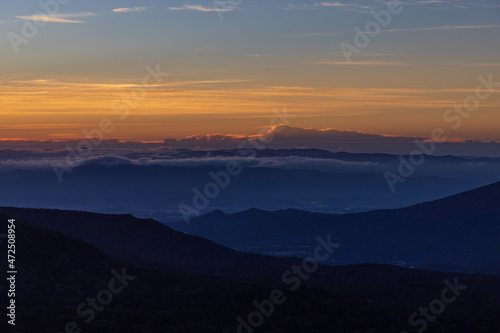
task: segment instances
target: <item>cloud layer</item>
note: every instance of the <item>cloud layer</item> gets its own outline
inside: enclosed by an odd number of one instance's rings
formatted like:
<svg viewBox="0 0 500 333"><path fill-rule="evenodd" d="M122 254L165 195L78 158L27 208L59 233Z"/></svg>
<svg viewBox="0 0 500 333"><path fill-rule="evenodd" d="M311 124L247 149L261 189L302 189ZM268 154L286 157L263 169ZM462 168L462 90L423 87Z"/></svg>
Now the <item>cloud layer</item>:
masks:
<svg viewBox="0 0 500 333"><path fill-rule="evenodd" d="M276 125L267 130L255 135L215 134L201 135L197 134L188 136L182 139L167 138L163 142L140 142L112 140L104 140L95 150L94 156L121 156L135 160L142 158L165 159L188 158L194 157L199 158L214 150L221 150L228 151L218 157L238 155L238 149L245 150L282 149L322 149L330 152L379 153L408 155L430 140L426 137L392 136L366 133L351 130L303 128L285 125ZM62 141L19 141L5 140L0 142L0 160L14 160L22 158L32 158L37 159L45 157L60 158L67 155L67 148L76 149L83 140ZM500 141L449 140L451 141L436 144L435 155L476 156L485 156L500 157ZM183 153L183 149L191 150Z"/></svg>

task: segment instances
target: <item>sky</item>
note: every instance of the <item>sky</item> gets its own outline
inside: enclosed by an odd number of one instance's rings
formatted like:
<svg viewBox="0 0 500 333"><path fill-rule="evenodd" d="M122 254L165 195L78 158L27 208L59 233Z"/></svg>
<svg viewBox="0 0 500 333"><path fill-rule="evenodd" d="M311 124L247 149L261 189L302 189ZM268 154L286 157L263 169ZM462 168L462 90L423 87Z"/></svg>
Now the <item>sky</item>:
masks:
<svg viewBox="0 0 500 333"><path fill-rule="evenodd" d="M113 128L105 133L105 139L144 141L162 141L166 138L178 139L195 134L256 134L273 126L276 111L285 109L292 117L288 125L303 128L348 130L392 136L428 137L435 128L444 128L452 139L500 140L500 93L492 92L457 126L443 118L448 109L474 95L481 77L500 83L500 2L491 0L430 0L402 1L378 33L368 37L370 43L355 45L356 29L362 33L374 22L373 12L388 11L388 1L371 0L349 1L243 0L223 1L95 0L4 1L0 5L0 139L43 140L77 139L107 123ZM345 45L356 47L357 51L346 58Z"/></svg>

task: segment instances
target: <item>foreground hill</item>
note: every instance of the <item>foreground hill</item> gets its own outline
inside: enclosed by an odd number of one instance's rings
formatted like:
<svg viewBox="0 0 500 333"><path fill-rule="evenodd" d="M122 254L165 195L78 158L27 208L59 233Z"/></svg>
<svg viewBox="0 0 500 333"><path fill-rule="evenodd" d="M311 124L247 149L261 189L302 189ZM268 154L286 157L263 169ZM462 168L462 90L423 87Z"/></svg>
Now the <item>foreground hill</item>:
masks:
<svg viewBox="0 0 500 333"><path fill-rule="evenodd" d="M475 332L496 333L500 324L500 277L441 273L406 269L383 265L361 265L341 267L322 267L293 292L280 278L274 280L274 272L264 267L257 276L249 266L246 278L235 277L231 272L219 271L217 275L187 272L177 269L183 263L167 268L161 264L143 266L110 258L90 244L59 232L25 224L20 220L16 220L16 234L18 275L16 300L19 304L16 327L2 328L2 332L47 333L67 331L68 324L74 325L83 332L115 332L119 333L152 332L190 333L195 332L246 332L239 327L238 316L247 319L249 314L257 310L253 303L267 300L274 289L281 289L286 297L285 303L275 306L273 311L255 331L267 333L286 332L392 333L404 330L412 332L421 325L410 325L407 318L421 306L428 307L430 301L440 296L445 287L444 280L457 281L466 288L441 315L428 324L429 331L452 332ZM89 298L101 299L106 290L110 290L110 281L117 276L113 271L128 275L123 289L114 294L110 302L93 312L95 317L81 316L78 310L80 304L89 313ZM93 214L56 211L49 214L39 211L38 224L42 223L44 217L67 219L65 224L70 225L81 215L81 220L96 218ZM130 216L100 216L99 224L107 224L108 217L111 225L129 228L133 222ZM179 235L184 240L191 238L193 242L187 243L179 242L177 250L183 252L196 245L198 238L182 235L172 230L172 236L164 241L169 242ZM248 256L228 249L234 256L234 265L247 264ZM297 259L277 259L273 262L282 268L291 269L290 260L296 264L301 262ZM0 215L0 225L3 231L11 215ZM28 222L33 218L32 211L26 211L24 217ZM195 255L190 262L205 265ZM0 283L0 293L6 294L6 285ZM322 276L327 278L330 287L323 286ZM262 274L273 278L266 282L261 279ZM1 261L0 268L5 271L5 261ZM21 216L23 209L18 209L16 215ZM135 220L140 226L145 220ZM133 251L127 249L124 244L123 252ZM266 256L255 256L265 260Z"/></svg>
<svg viewBox="0 0 500 333"><path fill-rule="evenodd" d="M242 274L249 269L258 272L267 265L270 271L278 259L261 255L240 253L200 237L187 235L172 229L152 219L138 219L130 215L113 215L74 211L13 208L0 208L0 214L5 214L32 225L63 233L67 235L84 241L117 260L140 265L149 265L180 269L187 271L214 274Z"/></svg>
<svg viewBox="0 0 500 333"><path fill-rule="evenodd" d="M181 222L173 226L177 229L190 234L199 235L236 249L268 254L306 257L311 255L313 240L319 235L331 234L335 242L342 244L335 257L335 263L344 264L367 262L397 264L408 266L423 267L447 271L460 271L500 273L500 201L500 182L431 202L424 203L401 209L375 211L341 215L320 214L297 210L267 211L252 209L240 213L226 214L220 211L216 211L192 220L190 224Z"/></svg>

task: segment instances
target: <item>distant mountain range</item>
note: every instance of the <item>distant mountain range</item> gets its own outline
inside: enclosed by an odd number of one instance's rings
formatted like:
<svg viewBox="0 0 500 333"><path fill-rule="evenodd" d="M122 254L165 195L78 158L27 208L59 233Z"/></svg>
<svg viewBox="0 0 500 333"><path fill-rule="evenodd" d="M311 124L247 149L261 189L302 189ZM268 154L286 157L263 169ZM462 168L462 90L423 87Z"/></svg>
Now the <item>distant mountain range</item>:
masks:
<svg viewBox="0 0 500 333"><path fill-rule="evenodd" d="M64 173L63 183L59 182L49 163L47 169L39 166L58 158L64 159L66 151L24 151L0 150L0 171L7 167L9 171L0 172L0 181L3 189L0 193L0 201L4 205L21 207L73 209L109 213L130 213L140 217L151 218L167 223L178 221L182 215L179 209L180 203L193 206L194 190L204 191L204 186L213 181L209 174L224 171L229 161L237 161L243 170L239 175L232 177L229 184L199 212L203 214L215 209L221 209L227 212L236 212L255 207L260 209L273 210L290 208L327 213L343 213L402 207L451 195L500 180L500 160L495 158L470 158L447 156L426 156L425 162L403 183L398 183L396 191L392 192L384 177L386 171L397 172L399 163L398 156L383 154L365 154L335 153L314 149L269 149L257 151L255 158L241 156L237 150L203 151L157 149L152 151L126 152L118 156L96 155L74 166L71 173Z"/></svg>
<svg viewBox="0 0 500 333"><path fill-rule="evenodd" d="M334 241L342 244L331 263L338 264L347 264L368 262L393 264L409 267L429 268L446 271L487 272L500 274L500 181L493 184L434 201L415 205L407 208L338 215L322 214L290 209L275 211L267 211L252 209L237 213L226 214L218 210L192 220L189 225L183 221L173 225L176 229L187 233L204 237L229 247L244 251L275 255L309 257L314 249L310 246L319 235L331 234Z"/></svg>

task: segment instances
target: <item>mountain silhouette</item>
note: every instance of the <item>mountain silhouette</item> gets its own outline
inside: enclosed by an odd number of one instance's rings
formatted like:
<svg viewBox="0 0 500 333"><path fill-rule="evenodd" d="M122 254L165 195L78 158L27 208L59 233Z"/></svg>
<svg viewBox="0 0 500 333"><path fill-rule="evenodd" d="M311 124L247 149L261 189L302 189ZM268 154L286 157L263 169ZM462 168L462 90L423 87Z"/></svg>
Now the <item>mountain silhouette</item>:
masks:
<svg viewBox="0 0 500 333"><path fill-rule="evenodd" d="M290 209L275 211L267 211L252 209L237 213L228 214L218 211L193 219L189 225L183 222L175 223L174 228L190 234L202 236L224 245L241 250L267 254L307 257L311 255L311 244L318 235L330 234L335 241L342 244L335 258L336 264L348 264L366 262L396 264L405 266L438 269L446 271L491 272L500 273L500 242L500 181L493 184L441 199L400 209L374 211L340 215L322 214Z"/></svg>
<svg viewBox="0 0 500 333"><path fill-rule="evenodd" d="M8 218L16 217L17 269L19 273L16 288L16 300L19 304L16 331L29 333L36 332L61 332L73 322L85 332L173 332L177 333L202 332L245 332L237 318L245 318L256 311L255 302L265 302L276 289L283 290L286 296L286 303L274 307L272 315L258 330L262 332L310 332L335 331L340 333L369 332L391 333L409 329L408 320L409 315L442 293L444 281L453 281L467 288L439 319L429 324L430 330L445 330L459 333L472 332L493 332L499 323L500 276L451 274L407 269L386 265L321 266L294 292L281 278L282 273L301 262L296 258L274 258L237 252L196 237L181 234L153 221L136 219L129 215L106 215L81 212L3 208L0 214L0 225L5 231ZM125 287L88 322L78 312L78 307L97 296L98 300L116 274L126 274L128 281ZM0 293L6 294L8 285L0 283ZM137 243L130 242L132 233L141 241ZM142 241L151 242L150 247L141 247ZM1 261L0 268L6 270L6 261ZM238 268L240 274L235 274L235 269L228 269L231 265ZM214 260L205 265L208 256L213 256ZM64 233L80 235L79 240ZM220 258L223 264L214 264ZM98 250L91 242L105 251ZM166 248L162 243L171 243Z"/></svg>

